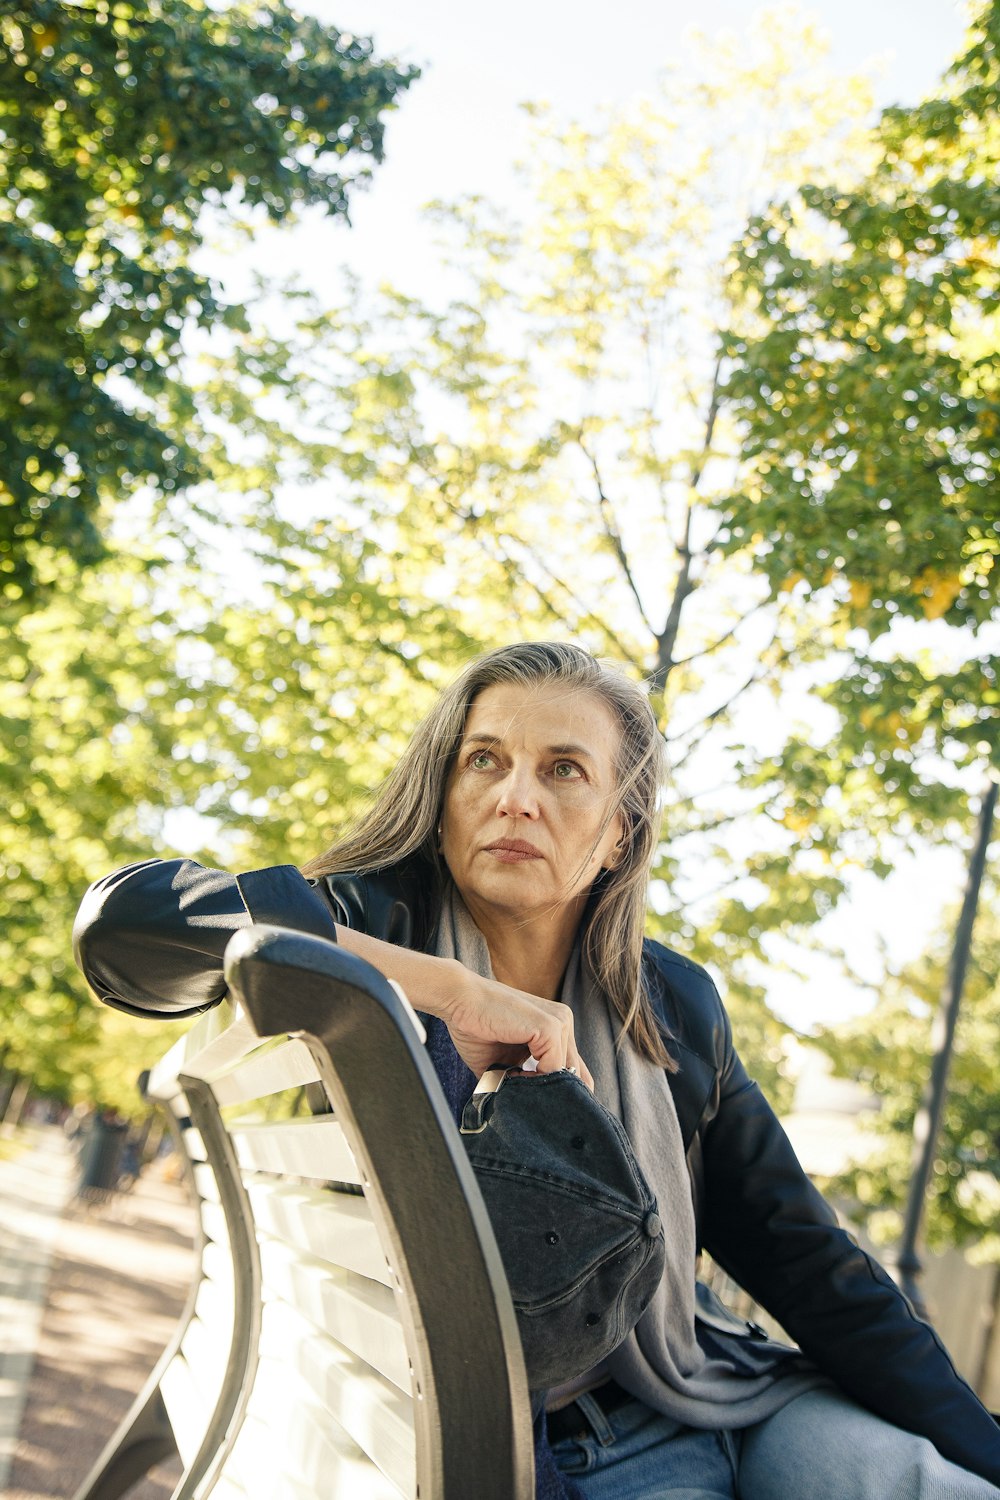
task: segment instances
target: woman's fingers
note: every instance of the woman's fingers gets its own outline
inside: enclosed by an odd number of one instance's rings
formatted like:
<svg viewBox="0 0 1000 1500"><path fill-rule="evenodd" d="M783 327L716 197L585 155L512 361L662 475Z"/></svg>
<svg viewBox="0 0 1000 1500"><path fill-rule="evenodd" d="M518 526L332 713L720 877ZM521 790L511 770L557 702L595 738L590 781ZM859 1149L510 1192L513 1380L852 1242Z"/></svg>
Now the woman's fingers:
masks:
<svg viewBox="0 0 1000 1500"><path fill-rule="evenodd" d="M570 1008L484 978L465 968L459 961L407 950L338 924L338 939L344 948L372 964L386 976L399 982L417 1010L443 1019L459 1053L477 1077L492 1066L519 1066L533 1055L543 1073L573 1066L590 1087L593 1081L577 1047Z"/></svg>
<svg viewBox="0 0 1000 1500"><path fill-rule="evenodd" d="M548 1073L567 1068L574 1069L588 1086L593 1088L593 1079L576 1045L572 1010L563 1004L545 1000L466 972L469 983L462 985L462 993L446 1020L457 1049L470 1069L478 1075L493 1065L521 1065L529 1056L534 1058L539 1072Z"/></svg>
<svg viewBox="0 0 1000 1500"><path fill-rule="evenodd" d="M580 1078L589 1089L593 1092L594 1086L594 1081L590 1071L581 1057L575 1066L575 1070Z"/></svg>

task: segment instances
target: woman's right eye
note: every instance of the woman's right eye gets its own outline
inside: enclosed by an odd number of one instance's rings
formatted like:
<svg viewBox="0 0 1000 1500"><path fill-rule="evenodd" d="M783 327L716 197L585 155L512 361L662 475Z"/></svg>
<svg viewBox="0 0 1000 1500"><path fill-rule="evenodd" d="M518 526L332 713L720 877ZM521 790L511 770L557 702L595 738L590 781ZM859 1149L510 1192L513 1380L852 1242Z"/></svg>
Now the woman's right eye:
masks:
<svg viewBox="0 0 1000 1500"><path fill-rule="evenodd" d="M478 751L470 759L469 763L472 768L478 770L486 770L492 767L493 761L491 753L487 751Z"/></svg>

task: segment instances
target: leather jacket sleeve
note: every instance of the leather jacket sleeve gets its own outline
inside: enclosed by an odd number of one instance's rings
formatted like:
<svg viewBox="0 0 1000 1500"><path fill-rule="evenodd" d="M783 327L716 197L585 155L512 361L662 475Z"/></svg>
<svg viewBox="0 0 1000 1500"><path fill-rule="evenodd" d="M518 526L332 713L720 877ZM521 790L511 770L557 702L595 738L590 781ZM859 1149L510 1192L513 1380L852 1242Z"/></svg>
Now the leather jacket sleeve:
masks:
<svg viewBox="0 0 1000 1500"><path fill-rule="evenodd" d="M929 1438L946 1458L1000 1485L1000 1429L959 1374L934 1330L915 1316L905 1298L882 1267L853 1241L805 1174L782 1127L735 1054L727 1021L714 1114L703 1128L704 1204L703 1240L711 1256L779 1321L808 1357L859 1403L888 1421Z"/></svg>
<svg viewBox="0 0 1000 1500"><path fill-rule="evenodd" d="M159 1018L192 1016L219 1003L224 996L223 957L228 940L237 929L253 922L268 922L336 940L336 922L345 920L332 891L321 894L291 865L235 875L206 868L189 859L153 860L127 866L95 882L87 891L76 918L73 936L75 958L94 991L102 1001L129 1014Z"/></svg>

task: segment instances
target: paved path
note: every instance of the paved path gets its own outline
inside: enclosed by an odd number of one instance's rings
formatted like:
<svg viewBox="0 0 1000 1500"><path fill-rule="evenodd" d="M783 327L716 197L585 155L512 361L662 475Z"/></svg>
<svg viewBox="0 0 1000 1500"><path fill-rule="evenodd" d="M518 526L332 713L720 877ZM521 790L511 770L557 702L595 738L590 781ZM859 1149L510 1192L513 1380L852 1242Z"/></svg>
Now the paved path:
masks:
<svg viewBox="0 0 1000 1500"><path fill-rule="evenodd" d="M38 1340L52 1253L63 1207L72 1187L72 1158L64 1151L56 1155L47 1136L33 1133L17 1143L15 1149L24 1148L14 1160L0 1163L0 1375L0 1491L7 1483Z"/></svg>
<svg viewBox="0 0 1000 1500"><path fill-rule="evenodd" d="M0 1161L0 1493L8 1500L65 1500L74 1493L150 1372L182 1309L192 1269L193 1216L181 1186L148 1169L132 1192L102 1208L84 1207L73 1197L76 1158L57 1129L26 1131L19 1141L26 1147L13 1161ZM130 1500L168 1500L180 1468L165 1464L131 1494Z"/></svg>

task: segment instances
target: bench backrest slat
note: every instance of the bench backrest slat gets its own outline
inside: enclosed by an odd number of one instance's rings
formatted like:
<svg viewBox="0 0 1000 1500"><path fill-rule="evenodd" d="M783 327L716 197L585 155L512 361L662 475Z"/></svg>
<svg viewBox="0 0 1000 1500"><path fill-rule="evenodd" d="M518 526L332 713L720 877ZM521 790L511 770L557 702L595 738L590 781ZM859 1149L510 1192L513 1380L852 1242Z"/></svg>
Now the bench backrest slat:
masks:
<svg viewBox="0 0 1000 1500"><path fill-rule="evenodd" d="M341 1497L350 1500L400 1500L400 1491L337 1426L302 1405L279 1414L284 1421L282 1445L276 1444L270 1411L262 1420L252 1413L245 1423L237 1456L237 1472L250 1477L251 1494L270 1497L275 1492L316 1500L316 1496Z"/></svg>
<svg viewBox="0 0 1000 1500"><path fill-rule="evenodd" d="M149 1097L167 1100L172 1099L179 1077L186 1076L203 1079L231 1068L238 1060L260 1046L260 1039L247 1015L230 1000L224 1000L220 1005L205 1013L191 1030L184 1034L152 1069L147 1084Z"/></svg>
<svg viewBox="0 0 1000 1500"><path fill-rule="evenodd" d="M413 1479L415 1460L412 1398L345 1348L319 1335L295 1310L277 1303L265 1306L260 1348L262 1369L268 1360L286 1369L291 1361L314 1402L326 1408L362 1449L380 1463L397 1484L403 1485L402 1475Z"/></svg>
<svg viewBox="0 0 1000 1500"><path fill-rule="evenodd" d="M213 1080L213 1088L220 1107L236 1105L287 1089L299 1088L318 1081L318 1067L308 1048L299 1039L289 1039L277 1045L249 1055L230 1072Z"/></svg>
<svg viewBox="0 0 1000 1500"><path fill-rule="evenodd" d="M197 1456L204 1429L204 1419L206 1408L206 1397L183 1354L177 1354L163 1373L160 1383L160 1389L171 1423L180 1456L186 1468L191 1468Z"/></svg>
<svg viewBox="0 0 1000 1500"><path fill-rule="evenodd" d="M264 1242L261 1248L262 1274L268 1296L277 1298L298 1309L318 1331L326 1334L361 1357L405 1391L409 1391L411 1379L410 1363L396 1299L391 1291L383 1285L310 1256L303 1255L277 1242Z"/></svg>
<svg viewBox="0 0 1000 1500"><path fill-rule="evenodd" d="M361 1175L340 1124L333 1117L325 1116L311 1120L281 1122L280 1129L274 1124L252 1124L232 1128L230 1133L239 1163L243 1168L315 1179L361 1184Z"/></svg>
<svg viewBox="0 0 1000 1500"><path fill-rule="evenodd" d="M246 1182L259 1236L295 1245L302 1251L341 1266L389 1286L394 1284L367 1200L357 1196L255 1175Z"/></svg>

